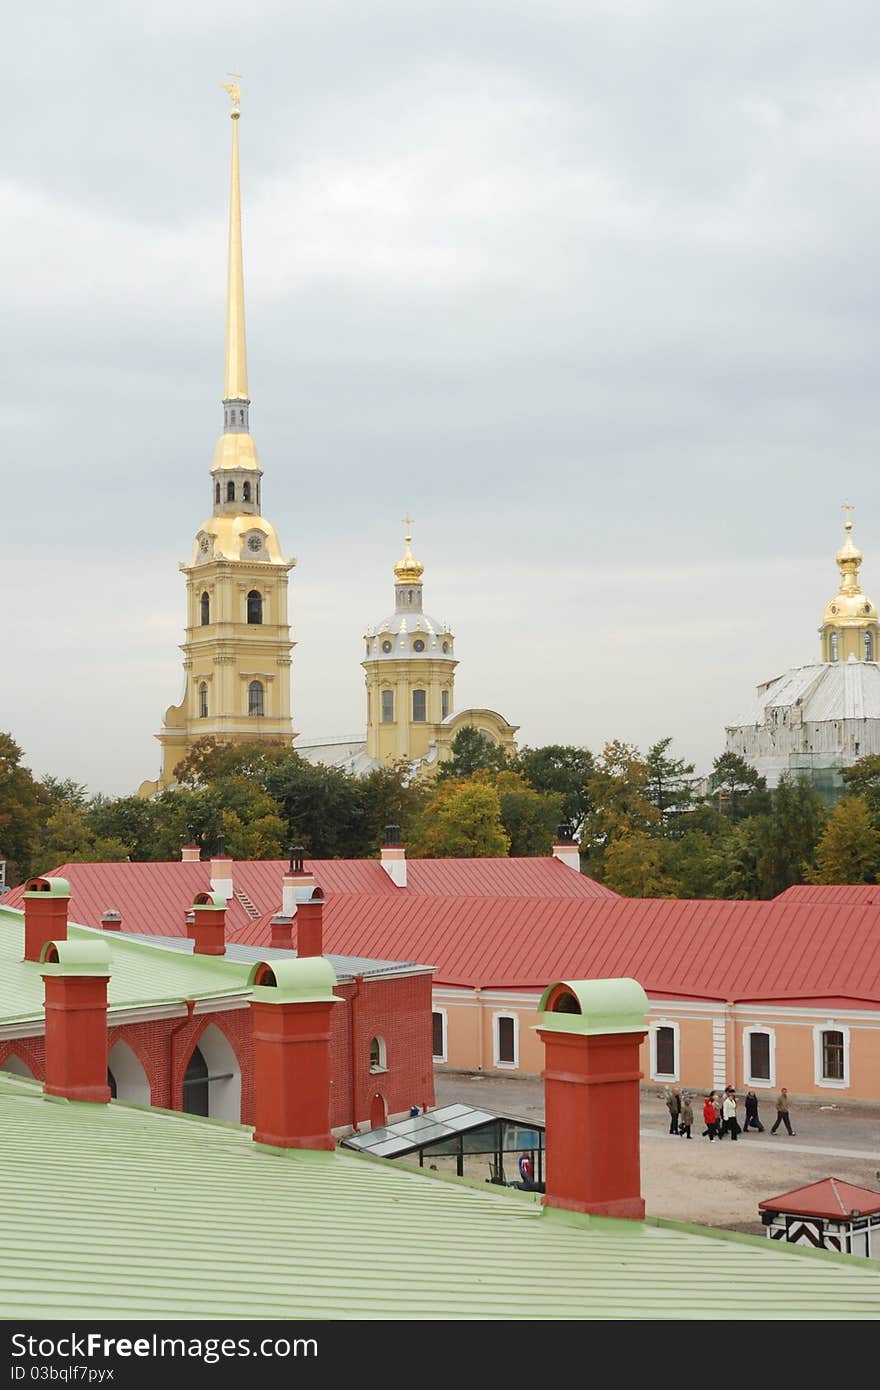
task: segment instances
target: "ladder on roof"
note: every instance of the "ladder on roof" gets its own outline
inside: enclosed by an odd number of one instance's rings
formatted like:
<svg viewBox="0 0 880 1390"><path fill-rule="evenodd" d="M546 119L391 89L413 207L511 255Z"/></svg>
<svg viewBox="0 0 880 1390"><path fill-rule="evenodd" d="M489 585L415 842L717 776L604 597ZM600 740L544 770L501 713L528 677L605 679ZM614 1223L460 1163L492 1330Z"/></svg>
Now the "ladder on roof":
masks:
<svg viewBox="0 0 880 1390"><path fill-rule="evenodd" d="M252 900L241 889L235 888L233 894L234 898L238 901L245 911L251 921L255 921L259 919L261 915Z"/></svg>

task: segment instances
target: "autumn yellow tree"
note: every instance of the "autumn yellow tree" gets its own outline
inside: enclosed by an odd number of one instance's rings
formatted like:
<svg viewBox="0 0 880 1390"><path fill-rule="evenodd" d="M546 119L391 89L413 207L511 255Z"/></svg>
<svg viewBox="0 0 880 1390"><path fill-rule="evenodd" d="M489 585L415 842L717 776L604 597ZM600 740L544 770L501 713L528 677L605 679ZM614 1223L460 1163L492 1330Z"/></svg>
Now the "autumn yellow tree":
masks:
<svg viewBox="0 0 880 1390"><path fill-rule="evenodd" d="M880 867L880 834L872 825L870 808L864 796L846 796L835 806L828 819L816 850L816 867L805 875L810 882L832 884L875 883Z"/></svg>
<svg viewBox="0 0 880 1390"><path fill-rule="evenodd" d="M475 780L462 782L448 781L439 783L436 793L428 803L418 823L413 837L412 852L415 857L504 857L509 853L510 839L503 827L498 793L493 786Z"/></svg>

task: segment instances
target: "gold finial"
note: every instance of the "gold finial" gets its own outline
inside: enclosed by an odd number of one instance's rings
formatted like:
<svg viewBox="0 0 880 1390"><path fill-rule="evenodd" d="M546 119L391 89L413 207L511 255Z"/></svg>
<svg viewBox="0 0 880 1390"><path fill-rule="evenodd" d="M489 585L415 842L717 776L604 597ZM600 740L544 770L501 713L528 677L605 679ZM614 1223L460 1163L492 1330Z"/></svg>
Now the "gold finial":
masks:
<svg viewBox="0 0 880 1390"><path fill-rule="evenodd" d="M424 568L423 564L413 556L411 548L411 528L414 519L408 515L403 519L407 529L405 536L405 550L404 554L394 567L395 583L420 583Z"/></svg>
<svg viewBox="0 0 880 1390"><path fill-rule="evenodd" d="M240 90L239 81L242 75L234 71L226 74L236 80L232 81L234 82L221 84L223 90L227 92L230 98L232 105L230 116L233 120L238 119L240 115Z"/></svg>
<svg viewBox="0 0 880 1390"><path fill-rule="evenodd" d="M248 400L247 360L246 350L239 164L238 124L240 95L238 81L222 85L232 100L233 108L230 114L233 119L231 165L228 258L224 400ZM226 74L236 80L241 75L234 72Z"/></svg>
<svg viewBox="0 0 880 1390"><path fill-rule="evenodd" d="M847 499L842 506L846 514L845 525L845 530L849 533L852 529L852 524L851 513L855 508Z"/></svg>
<svg viewBox="0 0 880 1390"><path fill-rule="evenodd" d="M855 508L848 498L842 506L845 513L845 539L835 558L841 573L841 593L861 593L858 582L859 570L863 557L852 539L852 512Z"/></svg>

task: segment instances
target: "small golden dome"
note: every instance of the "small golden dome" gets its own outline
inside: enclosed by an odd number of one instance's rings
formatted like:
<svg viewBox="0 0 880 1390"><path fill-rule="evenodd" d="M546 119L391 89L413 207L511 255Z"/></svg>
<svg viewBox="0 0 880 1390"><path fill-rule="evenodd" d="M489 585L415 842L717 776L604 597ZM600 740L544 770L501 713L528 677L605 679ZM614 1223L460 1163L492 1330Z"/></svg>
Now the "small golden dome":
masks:
<svg viewBox="0 0 880 1390"><path fill-rule="evenodd" d="M837 552L835 558L841 574L841 582L838 592L825 606L823 613L823 624L832 626L851 625L861 626L868 622L877 622L877 607L863 592L859 583L859 572L863 557L861 552L852 540L851 505L847 502L845 506L846 515L844 543Z"/></svg>
<svg viewBox="0 0 880 1390"><path fill-rule="evenodd" d="M405 553L394 566L395 582L399 584L414 583L420 583L424 570L424 565L413 556L411 548L411 535L408 531L405 537Z"/></svg>

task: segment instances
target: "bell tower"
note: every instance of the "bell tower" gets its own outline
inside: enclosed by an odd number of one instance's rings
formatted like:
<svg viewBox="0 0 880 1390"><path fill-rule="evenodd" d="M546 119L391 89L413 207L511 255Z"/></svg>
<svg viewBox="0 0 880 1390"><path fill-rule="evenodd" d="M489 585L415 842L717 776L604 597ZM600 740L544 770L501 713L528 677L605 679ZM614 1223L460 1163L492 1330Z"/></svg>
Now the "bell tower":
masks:
<svg viewBox="0 0 880 1390"><path fill-rule="evenodd" d="M197 532L190 562L179 565L187 583L187 626L182 648L185 686L181 704L169 707L158 739L163 752L159 781L141 785L141 795L174 784L176 767L199 739L208 735L232 743L266 741L292 743L295 736L291 716L290 673L292 644L288 622L288 576L296 561L284 557L276 531L261 511L261 466L250 432L244 297L239 162L240 95L237 81L224 86L231 99L232 139L228 253L223 430L215 448L211 473L211 514Z"/></svg>

